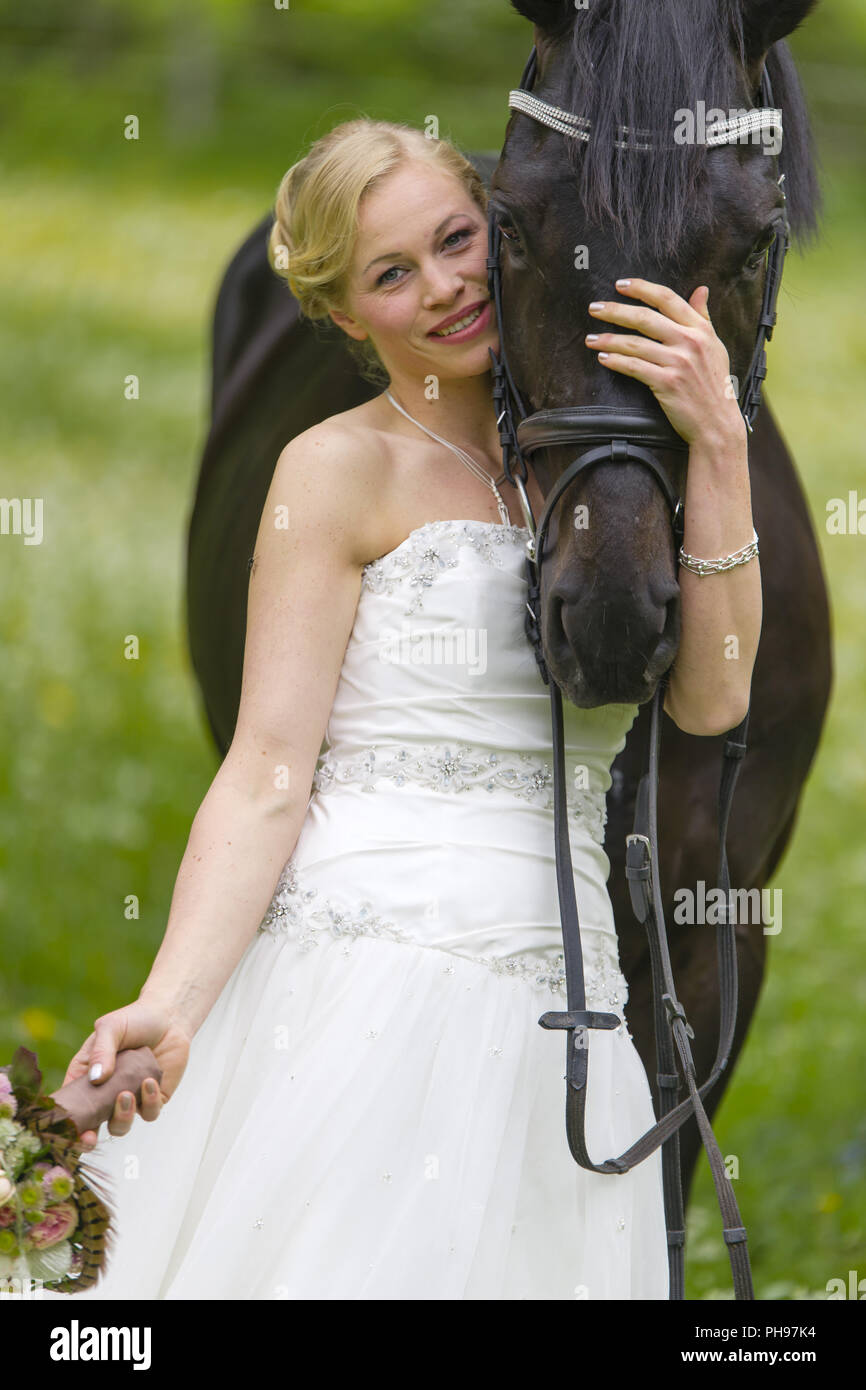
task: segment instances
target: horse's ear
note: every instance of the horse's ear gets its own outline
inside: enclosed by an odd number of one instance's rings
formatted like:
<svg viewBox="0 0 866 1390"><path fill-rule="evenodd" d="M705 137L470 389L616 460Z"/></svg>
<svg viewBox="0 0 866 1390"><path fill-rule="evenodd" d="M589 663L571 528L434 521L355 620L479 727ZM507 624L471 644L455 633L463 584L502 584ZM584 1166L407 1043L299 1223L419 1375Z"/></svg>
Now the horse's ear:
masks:
<svg viewBox="0 0 866 1390"><path fill-rule="evenodd" d="M545 35L558 36L573 24L575 13L574 0L511 0L512 5L518 13L531 22Z"/></svg>
<svg viewBox="0 0 866 1390"><path fill-rule="evenodd" d="M768 50L775 43L791 34L816 6L818 0L741 0L741 10L746 64L753 73L759 73Z"/></svg>

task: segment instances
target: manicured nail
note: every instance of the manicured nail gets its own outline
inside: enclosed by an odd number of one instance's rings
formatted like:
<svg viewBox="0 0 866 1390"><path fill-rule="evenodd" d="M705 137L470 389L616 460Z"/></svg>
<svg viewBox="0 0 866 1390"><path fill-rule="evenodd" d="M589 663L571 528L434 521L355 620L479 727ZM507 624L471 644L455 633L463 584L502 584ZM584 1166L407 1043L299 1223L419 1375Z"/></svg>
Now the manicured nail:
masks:
<svg viewBox="0 0 866 1390"><path fill-rule="evenodd" d="M628 286L631 284L631 280L626 278L621 279L617 279L615 283L616 283L617 287L624 286Z"/></svg>
<svg viewBox="0 0 866 1390"><path fill-rule="evenodd" d="M599 334L587 334L586 337L586 342L588 343L597 341L600 336Z"/></svg>
<svg viewBox="0 0 866 1390"><path fill-rule="evenodd" d="M121 1099L120 1105L122 1111L127 1111L131 1108L132 1100L131 1096L125 1094Z"/></svg>
<svg viewBox="0 0 866 1390"><path fill-rule="evenodd" d="M601 360L606 360L610 354L602 351L598 353L598 358Z"/></svg>
<svg viewBox="0 0 866 1390"><path fill-rule="evenodd" d="M103 1068L102 1063L96 1063L90 1068L89 1075L90 1081L96 1081L101 1077Z"/></svg>
<svg viewBox="0 0 866 1390"><path fill-rule="evenodd" d="M589 306L589 310L602 310L605 306L604 302L591 302Z"/></svg>
<svg viewBox="0 0 866 1390"><path fill-rule="evenodd" d="M148 1098L153 1098L156 1094L156 1084L152 1081L150 1081L145 1084L145 1093Z"/></svg>

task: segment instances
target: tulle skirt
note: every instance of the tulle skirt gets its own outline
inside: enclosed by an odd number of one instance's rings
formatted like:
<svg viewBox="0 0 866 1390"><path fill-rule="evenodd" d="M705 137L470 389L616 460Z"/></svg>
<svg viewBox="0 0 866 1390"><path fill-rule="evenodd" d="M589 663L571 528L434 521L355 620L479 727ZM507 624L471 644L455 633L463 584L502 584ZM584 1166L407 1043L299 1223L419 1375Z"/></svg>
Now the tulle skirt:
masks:
<svg viewBox="0 0 866 1390"><path fill-rule="evenodd" d="M88 1164L107 1184L116 1208L116 1240L106 1275L78 1299L668 1299L669 1293L660 1150L626 1174L592 1174L574 1163L565 1134L565 1033L538 1027L543 1011L566 1008L564 993L552 991L551 938L538 933L538 950L509 951L516 938L500 933L500 958L490 956L491 921L519 896L503 862L485 865L489 893L472 904L466 874L478 876L480 848L472 845L471 816L450 846L438 841L427 864L416 851L400 856L352 815L354 858L333 843L333 810L315 806L280 888L281 911L253 938L192 1043L187 1069L175 1094L153 1123L136 1117L128 1136L110 1137L104 1124ZM587 1125L588 1150L596 1162L620 1154L655 1122L647 1075L624 1021L617 1030L590 1032ZM599 911L581 917L590 1006L624 1013L613 923ZM531 896L545 886L540 912L559 931L548 816L538 830L548 858L536 884L523 861L519 880ZM362 866L370 861L370 883L389 883L387 921L373 909ZM466 950L447 924L460 901L467 930ZM574 845L577 866L591 861L590 842ZM314 854L322 835L338 855ZM435 885L436 915L426 907Z"/></svg>

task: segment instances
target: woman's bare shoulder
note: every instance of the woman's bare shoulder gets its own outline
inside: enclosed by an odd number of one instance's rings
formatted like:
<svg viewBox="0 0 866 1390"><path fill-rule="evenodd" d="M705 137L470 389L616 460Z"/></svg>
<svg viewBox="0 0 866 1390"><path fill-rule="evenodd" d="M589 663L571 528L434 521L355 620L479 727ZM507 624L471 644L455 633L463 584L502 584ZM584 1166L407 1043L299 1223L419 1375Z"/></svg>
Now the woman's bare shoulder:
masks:
<svg viewBox="0 0 866 1390"><path fill-rule="evenodd" d="M357 544L356 556L364 564L382 553L384 539L390 534L390 516L394 478L393 460L383 434L351 410L328 418L295 436L280 452L274 475L280 489L302 509L315 508L316 512L330 514L336 524L351 518Z"/></svg>
<svg viewBox="0 0 866 1390"><path fill-rule="evenodd" d="M384 491L392 469L392 456L384 432L359 417L352 410L325 419L294 437L282 450L279 463L293 467L342 471L341 477L347 487L359 486L367 493L371 484L377 484Z"/></svg>

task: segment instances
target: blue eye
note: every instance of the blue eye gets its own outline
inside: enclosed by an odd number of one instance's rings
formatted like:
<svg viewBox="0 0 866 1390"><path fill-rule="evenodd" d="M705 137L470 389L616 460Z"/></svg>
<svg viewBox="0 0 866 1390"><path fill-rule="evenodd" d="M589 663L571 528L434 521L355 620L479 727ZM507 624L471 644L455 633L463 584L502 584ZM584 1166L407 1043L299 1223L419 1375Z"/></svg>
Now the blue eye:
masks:
<svg viewBox="0 0 866 1390"><path fill-rule="evenodd" d="M473 236L474 228L470 227L466 227L457 230L449 234L443 239L443 246L447 246L452 240L452 238L465 238ZM392 271L399 271L400 267L393 265L380 274L376 281L376 285L399 283L395 280L386 280L386 276L390 275Z"/></svg>
<svg viewBox="0 0 866 1390"><path fill-rule="evenodd" d="M398 269L398 267L390 267L378 277L377 281L377 285L381 284L385 282L385 276L389 274L391 270ZM392 283L391 281L386 283Z"/></svg>

